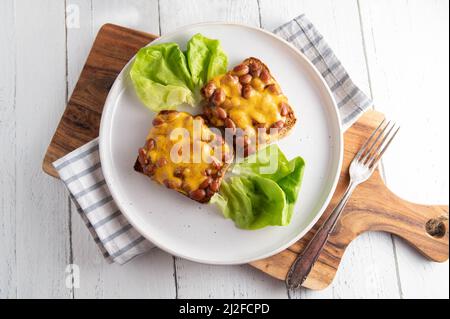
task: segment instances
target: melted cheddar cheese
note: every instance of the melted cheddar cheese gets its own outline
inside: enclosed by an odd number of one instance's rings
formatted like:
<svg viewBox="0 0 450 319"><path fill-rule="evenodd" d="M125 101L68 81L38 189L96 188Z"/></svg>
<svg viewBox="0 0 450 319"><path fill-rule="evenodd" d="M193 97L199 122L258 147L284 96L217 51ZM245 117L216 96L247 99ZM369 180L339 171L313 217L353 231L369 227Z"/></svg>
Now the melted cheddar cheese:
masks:
<svg viewBox="0 0 450 319"><path fill-rule="evenodd" d="M196 117L184 112L172 112L159 113L154 120L154 125L147 137L147 142L144 150L148 163L151 167L151 177L157 182L185 194L198 189L202 183L211 176L214 178L220 178L222 169L226 168L223 159L231 157L230 147L225 143L214 143L216 136L204 123L202 117ZM150 140L153 140L151 148L148 146Z"/></svg>
<svg viewBox="0 0 450 319"><path fill-rule="evenodd" d="M288 100L286 96L282 94L278 84L270 75L270 79L263 82L260 77L252 77L247 86L249 86L249 94L244 97L243 89L243 85L239 80L234 71L227 72L227 74L215 77L208 83L213 83L214 87L225 91L225 101L219 105L227 112L227 117L231 119L237 128L244 130L246 135L250 137L256 136L258 128L262 128L268 131L276 123L280 121L284 123L287 117L281 115L280 111L283 104L288 105ZM213 126L221 127L226 126L225 121L216 115L209 116L209 120ZM270 135L265 135L263 139L257 141L266 143L270 142ZM213 104L211 110L215 109Z"/></svg>

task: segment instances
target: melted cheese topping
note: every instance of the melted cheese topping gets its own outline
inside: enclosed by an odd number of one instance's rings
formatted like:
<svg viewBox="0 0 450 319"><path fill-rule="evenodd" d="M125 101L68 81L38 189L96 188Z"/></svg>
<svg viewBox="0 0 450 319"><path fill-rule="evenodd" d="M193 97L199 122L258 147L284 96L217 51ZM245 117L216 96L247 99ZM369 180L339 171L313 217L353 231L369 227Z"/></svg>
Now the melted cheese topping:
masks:
<svg viewBox="0 0 450 319"><path fill-rule="evenodd" d="M223 159L214 157L221 154L219 148L222 147L222 154L230 154L230 148L226 143L222 146L211 146L210 142L214 140L215 136L213 132L206 126L201 118L195 118L190 114L182 112L174 112L156 116L163 120L162 124L154 126L147 137L147 142L151 137L155 142L155 147L146 152L147 158L156 165L152 178L159 183L167 185L169 181L173 188L185 194L197 189L207 178L205 171L209 169L212 176L219 170L211 161L224 165ZM176 173L182 171L182 176Z"/></svg>
<svg viewBox="0 0 450 319"><path fill-rule="evenodd" d="M275 123L280 120L284 119L280 114L280 106L282 102L288 103L287 97L282 94L275 94L266 87L271 84L275 85L281 91L276 81L272 78L269 83L265 84L258 78L253 78L250 84L253 89L249 98L244 98L241 94L241 85L235 81L229 81L226 74L212 79L216 86L222 88L226 94L226 99L230 102L226 102L220 106L225 109L229 117L231 118L238 128L249 131L251 135L256 133L254 122L262 123L266 129L271 127ZM212 123L217 126L223 126L224 122L221 119L213 118Z"/></svg>

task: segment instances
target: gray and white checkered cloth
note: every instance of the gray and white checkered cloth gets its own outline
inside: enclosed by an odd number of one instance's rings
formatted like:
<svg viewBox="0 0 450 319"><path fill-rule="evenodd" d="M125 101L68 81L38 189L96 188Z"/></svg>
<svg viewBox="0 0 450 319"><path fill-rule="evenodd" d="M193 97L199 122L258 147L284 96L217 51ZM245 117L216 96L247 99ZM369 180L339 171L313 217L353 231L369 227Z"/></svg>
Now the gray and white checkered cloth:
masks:
<svg viewBox="0 0 450 319"><path fill-rule="evenodd" d="M101 168L97 138L53 163L55 168L68 189L80 215L86 224L105 258L112 262L123 264L138 255L146 252L155 246L149 242L133 228L116 206L106 184ZM276 29L274 33L292 44L305 54L320 72L330 88L338 105L344 127L349 127L373 102L354 85L348 74L320 34L304 15L302 15Z"/></svg>

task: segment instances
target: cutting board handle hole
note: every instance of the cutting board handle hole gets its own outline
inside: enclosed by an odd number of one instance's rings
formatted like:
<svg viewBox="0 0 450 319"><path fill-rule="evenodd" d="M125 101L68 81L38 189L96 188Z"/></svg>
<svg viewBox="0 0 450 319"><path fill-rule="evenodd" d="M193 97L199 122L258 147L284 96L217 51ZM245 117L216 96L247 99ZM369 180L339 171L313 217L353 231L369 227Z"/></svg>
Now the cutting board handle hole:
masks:
<svg viewBox="0 0 450 319"><path fill-rule="evenodd" d="M442 218L437 218L439 219L430 219L426 224L426 230L428 234L436 238L441 238L445 236L446 232L447 231L446 226Z"/></svg>

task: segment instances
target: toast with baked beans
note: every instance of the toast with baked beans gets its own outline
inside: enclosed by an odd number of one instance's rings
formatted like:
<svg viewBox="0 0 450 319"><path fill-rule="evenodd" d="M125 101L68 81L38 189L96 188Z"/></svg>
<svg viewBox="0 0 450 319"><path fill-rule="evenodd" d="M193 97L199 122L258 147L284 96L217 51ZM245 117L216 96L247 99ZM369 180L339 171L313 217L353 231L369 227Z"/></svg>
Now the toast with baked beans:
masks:
<svg viewBox="0 0 450 319"><path fill-rule="evenodd" d="M296 122L296 118L287 98L283 93L278 83L271 74L269 68L257 58L250 57L225 74L213 78L200 90L204 99L203 114L212 126L231 129L235 135L235 148L243 148L245 157L256 151L260 145L268 144L284 137L292 130Z"/></svg>
<svg viewBox="0 0 450 319"><path fill-rule="evenodd" d="M134 169L148 176L158 183L189 197L194 200L203 203L208 202L213 195L219 190L221 182L233 158L232 148L225 142L220 132L213 132L205 123L202 116L194 116L186 112L170 111L160 111L153 120L153 126L146 139L145 145L139 149L139 154Z"/></svg>

